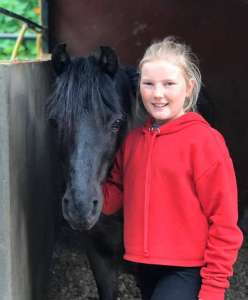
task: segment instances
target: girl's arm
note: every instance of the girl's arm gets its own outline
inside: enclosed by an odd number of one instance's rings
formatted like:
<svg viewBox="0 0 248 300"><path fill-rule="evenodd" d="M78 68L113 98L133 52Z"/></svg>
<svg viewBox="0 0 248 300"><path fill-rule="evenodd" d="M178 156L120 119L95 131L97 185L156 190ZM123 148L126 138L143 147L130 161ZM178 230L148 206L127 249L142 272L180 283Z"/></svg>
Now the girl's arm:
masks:
<svg viewBox="0 0 248 300"><path fill-rule="evenodd" d="M209 226L209 231L204 258L206 264L201 268L202 284L201 289L199 294L199 298L205 300L224 300L224 295L225 289L229 287L229 278L233 273L233 265L236 260L239 249L242 243L242 234L237 225L238 216L237 197L237 192L236 181L233 166L230 157L224 157L221 161L217 161L210 166L196 181L196 189L203 211L207 218Z"/></svg>
<svg viewBox="0 0 248 300"><path fill-rule="evenodd" d="M123 183L122 164L123 156L122 149L120 149L117 153L114 164L109 177L108 177L106 182L103 185L103 190L104 202L102 212L106 215L110 215L115 213L122 207L123 197Z"/></svg>

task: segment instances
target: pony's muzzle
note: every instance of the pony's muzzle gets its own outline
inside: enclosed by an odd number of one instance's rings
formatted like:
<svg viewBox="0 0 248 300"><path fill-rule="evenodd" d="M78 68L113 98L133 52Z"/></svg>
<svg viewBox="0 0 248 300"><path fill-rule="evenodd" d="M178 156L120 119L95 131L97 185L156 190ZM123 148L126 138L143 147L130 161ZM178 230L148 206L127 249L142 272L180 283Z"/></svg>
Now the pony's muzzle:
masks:
<svg viewBox="0 0 248 300"><path fill-rule="evenodd" d="M84 203L80 202L75 203L72 198L70 198L66 196L64 196L62 201L62 205L63 215L73 229L82 230L88 230L92 228L96 223L98 220L100 215L101 209L100 201L96 199L87 202L87 206L82 204Z"/></svg>

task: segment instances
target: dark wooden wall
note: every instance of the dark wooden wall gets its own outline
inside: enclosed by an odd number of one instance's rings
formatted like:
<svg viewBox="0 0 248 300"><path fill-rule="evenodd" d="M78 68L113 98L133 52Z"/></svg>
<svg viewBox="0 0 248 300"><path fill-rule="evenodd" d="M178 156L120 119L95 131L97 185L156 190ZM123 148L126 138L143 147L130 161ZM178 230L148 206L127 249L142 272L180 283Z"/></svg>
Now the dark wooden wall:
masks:
<svg viewBox="0 0 248 300"><path fill-rule="evenodd" d="M247 35L248 23L247 19L248 13L248 0L189 0L185 1L181 0L124 0L53 0L50 9L50 47L59 42L66 42L71 55L80 55L85 54L99 45L109 45L115 49L123 63L136 64L147 46L151 41L162 38L168 35L175 35L180 37L192 46L193 50L199 56L204 83L210 97L214 102L216 113L216 127L224 134L235 164L240 190L240 203L248 202L248 176L246 175L248 166L248 128L247 124L248 100L247 94L248 76L248 40Z"/></svg>

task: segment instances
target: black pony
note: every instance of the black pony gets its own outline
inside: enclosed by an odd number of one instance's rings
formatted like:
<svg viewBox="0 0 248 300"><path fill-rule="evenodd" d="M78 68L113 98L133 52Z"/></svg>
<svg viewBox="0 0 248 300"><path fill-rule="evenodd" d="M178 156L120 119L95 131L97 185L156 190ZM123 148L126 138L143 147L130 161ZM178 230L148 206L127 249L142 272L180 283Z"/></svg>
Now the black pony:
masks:
<svg viewBox="0 0 248 300"><path fill-rule="evenodd" d="M89 56L71 59L67 53L64 45L60 45L53 51L52 62L57 75L55 89L47 107L50 120L57 125L58 137L61 160L64 166L65 189L63 194L62 205L63 215L73 229L83 231L82 235L87 253L96 281L101 300L111 300L117 298L117 288L116 284L117 274L117 265L121 259L123 250L122 243L122 223L121 216L104 217L101 213L103 198L101 188L102 183L105 179L114 157L116 151L130 124L132 109L134 103L135 91L133 84L137 77L136 71L130 68L120 66L115 52L110 47L101 47Z"/></svg>
<svg viewBox="0 0 248 300"><path fill-rule="evenodd" d="M123 251L122 242L122 222L120 214L105 218L101 213L103 198L101 187L113 162L114 155L127 130L131 123L137 84L137 73L134 69L120 66L115 52L110 47L102 47L87 57L71 59L65 49L65 45L61 45L54 50L52 60L57 76L55 90L48 104L49 119L57 124L61 160L65 166L64 170L65 188L62 203L64 217L73 229L83 231L82 235L87 253L96 281L101 300L114 300L117 296L117 266L121 260ZM213 110L210 102L203 91L198 103L199 110L209 119L213 118Z"/></svg>

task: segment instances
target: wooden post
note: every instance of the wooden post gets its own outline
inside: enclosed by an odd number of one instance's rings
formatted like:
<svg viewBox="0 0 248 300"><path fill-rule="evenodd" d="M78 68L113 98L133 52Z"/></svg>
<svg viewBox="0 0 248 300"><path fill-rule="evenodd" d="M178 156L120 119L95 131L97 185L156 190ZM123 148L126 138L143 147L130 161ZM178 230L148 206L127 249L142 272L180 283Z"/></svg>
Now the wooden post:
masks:
<svg viewBox="0 0 248 300"><path fill-rule="evenodd" d="M27 24L25 23L23 24L18 36L15 46L12 52L11 59L9 60L14 61L17 56L18 50L23 39L25 33L28 28Z"/></svg>

